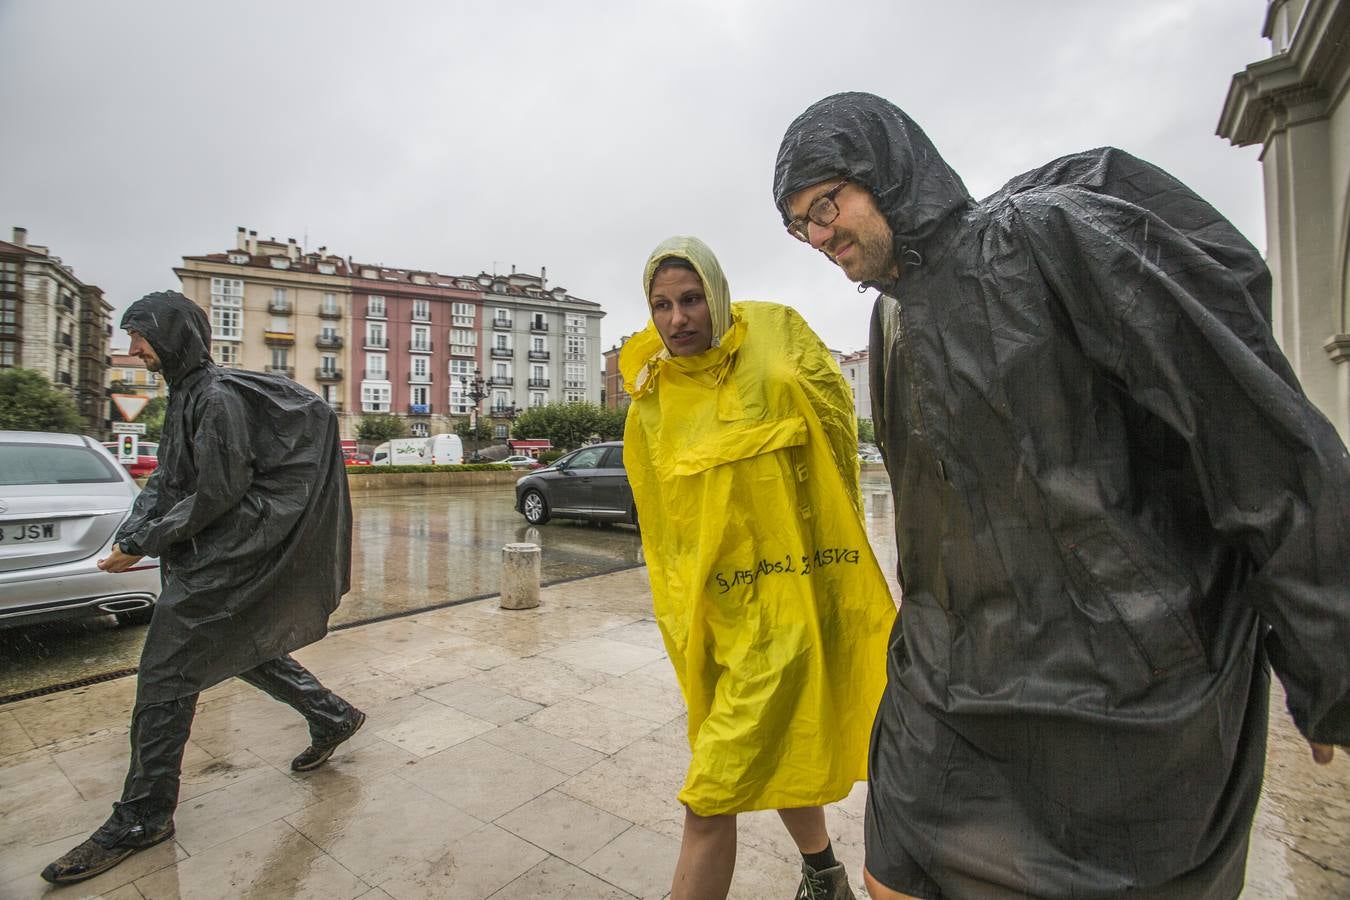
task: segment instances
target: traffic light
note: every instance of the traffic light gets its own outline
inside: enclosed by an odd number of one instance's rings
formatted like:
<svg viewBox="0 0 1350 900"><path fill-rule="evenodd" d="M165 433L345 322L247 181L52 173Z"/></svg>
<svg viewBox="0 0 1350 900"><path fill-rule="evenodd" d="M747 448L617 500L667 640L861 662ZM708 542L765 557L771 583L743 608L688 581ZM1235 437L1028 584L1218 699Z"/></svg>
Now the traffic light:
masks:
<svg viewBox="0 0 1350 900"><path fill-rule="evenodd" d="M138 437L134 434L121 434L118 440L118 456L119 462L128 463L133 463L137 461L138 455Z"/></svg>

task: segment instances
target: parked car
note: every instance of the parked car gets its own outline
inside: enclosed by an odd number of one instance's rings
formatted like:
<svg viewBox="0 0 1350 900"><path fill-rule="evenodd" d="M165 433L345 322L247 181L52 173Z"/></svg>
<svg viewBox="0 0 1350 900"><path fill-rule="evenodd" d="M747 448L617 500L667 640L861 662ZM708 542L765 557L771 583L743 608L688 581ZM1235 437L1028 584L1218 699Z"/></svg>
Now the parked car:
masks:
<svg viewBox="0 0 1350 900"><path fill-rule="evenodd" d="M367 454L355 453L345 458L345 466L369 466L372 464L371 459Z"/></svg>
<svg viewBox="0 0 1350 900"><path fill-rule="evenodd" d="M623 462L623 442L617 441L590 445L563 456L550 465L533 471L516 482L516 508L531 525L540 525L554 518L569 518L637 524L637 514Z"/></svg>
<svg viewBox="0 0 1350 900"><path fill-rule="evenodd" d="M130 465L124 464L133 478L148 477L157 467L157 460L158 444L154 442L138 441L136 461ZM118 453L118 442L103 442L102 446L108 450L116 460Z"/></svg>
<svg viewBox="0 0 1350 900"><path fill-rule="evenodd" d="M533 457L525 455L511 455L498 462L510 465L514 468L529 469L543 468L543 464L538 460Z"/></svg>
<svg viewBox="0 0 1350 900"><path fill-rule="evenodd" d="M129 472L97 442L80 435L34 432L0 431L0 628L54 620L114 613L124 625L147 621L161 590L158 561L147 558L128 572L115 574L98 570L95 562L111 553L113 535L128 516L139 489Z"/></svg>

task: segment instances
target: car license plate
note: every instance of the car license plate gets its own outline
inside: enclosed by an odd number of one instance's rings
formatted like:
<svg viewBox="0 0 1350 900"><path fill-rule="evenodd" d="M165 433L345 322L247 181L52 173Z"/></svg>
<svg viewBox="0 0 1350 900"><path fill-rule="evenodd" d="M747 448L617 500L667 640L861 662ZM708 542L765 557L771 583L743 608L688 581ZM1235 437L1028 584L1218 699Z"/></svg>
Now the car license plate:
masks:
<svg viewBox="0 0 1350 900"><path fill-rule="evenodd" d="M35 522L33 523L18 523L0 524L0 545L7 545L33 543L59 540L59 523L53 522Z"/></svg>

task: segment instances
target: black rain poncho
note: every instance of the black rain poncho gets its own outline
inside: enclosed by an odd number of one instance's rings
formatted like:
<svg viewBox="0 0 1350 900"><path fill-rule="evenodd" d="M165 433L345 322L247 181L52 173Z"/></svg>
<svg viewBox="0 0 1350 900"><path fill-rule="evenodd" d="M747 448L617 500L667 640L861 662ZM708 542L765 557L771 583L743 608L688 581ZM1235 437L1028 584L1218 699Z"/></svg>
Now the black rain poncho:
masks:
<svg viewBox="0 0 1350 900"><path fill-rule="evenodd" d="M351 515L345 468L339 449L336 415L322 399L287 378L215 366L209 355L210 325L203 310L178 293L165 292L147 296L130 305L120 325L145 337L159 356L170 389L157 466L116 538L129 551L161 558L163 588L147 635L140 664L138 703L160 702L194 694L222 680L322 638L341 595L350 588Z"/></svg>
<svg viewBox="0 0 1350 900"><path fill-rule="evenodd" d="M1284 684L1294 722L1313 741L1346 744L1350 734L1350 460L1330 424L1309 403L1269 332L1269 276L1257 252L1214 209L1165 172L1114 149L1097 150L1057 160L977 204L918 127L894 106L868 94L847 94L822 100L791 125L780 149L773 192L781 212L792 193L843 174L871 190L895 237L895 257L907 266L874 307L870 355L875 427L893 486L903 600L869 761L868 868L890 887L925 897L1234 897L1242 884L1248 833L1262 780L1268 701L1267 653Z"/></svg>

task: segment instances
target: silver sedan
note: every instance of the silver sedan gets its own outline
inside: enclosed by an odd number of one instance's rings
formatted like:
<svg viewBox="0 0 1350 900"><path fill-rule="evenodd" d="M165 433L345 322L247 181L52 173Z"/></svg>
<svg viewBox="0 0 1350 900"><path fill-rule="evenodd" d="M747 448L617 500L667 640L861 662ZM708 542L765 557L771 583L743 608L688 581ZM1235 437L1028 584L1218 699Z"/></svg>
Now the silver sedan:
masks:
<svg viewBox="0 0 1350 900"><path fill-rule="evenodd" d="M99 443L80 435L37 432L0 431L0 628L53 620L112 614L126 625L146 621L161 590L158 561L147 558L127 573L113 574L99 570L95 563L109 554L116 529L127 519L139 489L128 473Z"/></svg>

